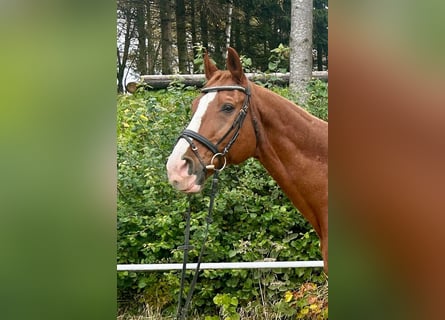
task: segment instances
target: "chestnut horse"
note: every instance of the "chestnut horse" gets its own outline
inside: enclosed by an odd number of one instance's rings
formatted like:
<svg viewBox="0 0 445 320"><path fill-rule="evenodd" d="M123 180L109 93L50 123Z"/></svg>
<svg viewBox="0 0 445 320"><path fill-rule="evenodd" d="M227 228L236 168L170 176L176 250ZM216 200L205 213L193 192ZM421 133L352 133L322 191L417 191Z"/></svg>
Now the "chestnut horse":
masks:
<svg viewBox="0 0 445 320"><path fill-rule="evenodd" d="M320 239L325 272L328 272L328 123L318 119L288 100L268 90L249 81L243 72L239 56L234 49L228 48L227 71L222 71L212 64L206 52L204 58L205 74L207 82L200 96L193 101L192 108L193 116L188 126L182 133L167 162L168 181L177 189L186 193L195 193L201 191L204 181L217 170L222 170L226 164L238 164L251 157L257 158L315 230Z"/></svg>

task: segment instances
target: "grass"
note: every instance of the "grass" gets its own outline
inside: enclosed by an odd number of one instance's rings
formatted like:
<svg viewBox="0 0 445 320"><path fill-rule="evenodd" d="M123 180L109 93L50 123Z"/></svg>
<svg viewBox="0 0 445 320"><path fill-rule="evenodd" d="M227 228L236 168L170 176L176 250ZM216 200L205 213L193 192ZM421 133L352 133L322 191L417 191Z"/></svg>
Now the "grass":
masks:
<svg viewBox="0 0 445 320"><path fill-rule="evenodd" d="M248 306L240 309L238 312L240 319L251 320L274 320L283 319L283 315L277 313L270 308L272 307L265 308L261 306L252 306ZM159 310L155 310L149 306L146 306L140 313L136 315L132 315L124 311L123 313L118 315L117 320L172 320L176 318L173 316L167 316L163 315ZM187 319L198 320L204 320L205 316L196 315L192 315Z"/></svg>
<svg viewBox="0 0 445 320"><path fill-rule="evenodd" d="M223 315L223 310L220 309L219 319L261 320L309 319L307 320L320 319L327 319L328 313L328 280L324 284L317 286L312 283L305 283L299 289L292 292L288 292L290 298L286 301L278 301L272 304L265 302L261 305L257 303L250 303L243 307L238 308L236 313L232 313L227 319L228 314ZM119 310L117 320L173 320L176 316L162 314L161 310L155 308L145 303L144 308L138 312L127 310ZM205 315L192 314L188 319L197 320L205 320ZM208 317L213 320L216 317Z"/></svg>

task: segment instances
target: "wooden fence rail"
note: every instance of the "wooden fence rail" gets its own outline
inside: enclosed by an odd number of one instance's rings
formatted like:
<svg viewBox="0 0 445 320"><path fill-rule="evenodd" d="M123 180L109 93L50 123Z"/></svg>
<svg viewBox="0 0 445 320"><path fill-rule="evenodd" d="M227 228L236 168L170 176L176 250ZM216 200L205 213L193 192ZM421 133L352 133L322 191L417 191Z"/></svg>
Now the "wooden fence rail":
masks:
<svg viewBox="0 0 445 320"><path fill-rule="evenodd" d="M205 74L178 74L176 75L142 75L141 78L147 89L163 89L168 87L173 82L180 82L187 86L191 86L202 87L205 80ZM270 82L276 85L286 85L289 83L290 73L246 73L247 78L253 81ZM328 81L328 71L314 71L311 76L315 79L319 79L324 81ZM131 82L126 85L127 92L133 93L133 92L142 85L135 82Z"/></svg>

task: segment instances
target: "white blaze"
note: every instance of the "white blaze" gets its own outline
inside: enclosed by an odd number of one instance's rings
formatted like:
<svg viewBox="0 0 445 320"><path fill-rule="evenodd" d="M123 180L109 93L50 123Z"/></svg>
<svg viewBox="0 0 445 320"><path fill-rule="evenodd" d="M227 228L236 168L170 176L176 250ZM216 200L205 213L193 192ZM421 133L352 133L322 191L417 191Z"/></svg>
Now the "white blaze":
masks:
<svg viewBox="0 0 445 320"><path fill-rule="evenodd" d="M167 169L170 182L177 181L181 184L180 178L186 179L185 173L188 175L188 171L184 172L184 162L185 162L182 158L190 144L185 139L179 139L170 156L167 163ZM214 99L217 93L218 92L209 92L204 95L200 100L196 111L193 116L191 121L187 127L187 129L197 132L199 131L202 121L203 116L206 112L209 105Z"/></svg>
<svg viewBox="0 0 445 320"><path fill-rule="evenodd" d="M187 129L192 130L196 132L198 132L201 125L202 119L202 118L207 110L208 106L213 100L218 92L214 91L206 94L202 97L199 103L196 111L192 119L187 128Z"/></svg>

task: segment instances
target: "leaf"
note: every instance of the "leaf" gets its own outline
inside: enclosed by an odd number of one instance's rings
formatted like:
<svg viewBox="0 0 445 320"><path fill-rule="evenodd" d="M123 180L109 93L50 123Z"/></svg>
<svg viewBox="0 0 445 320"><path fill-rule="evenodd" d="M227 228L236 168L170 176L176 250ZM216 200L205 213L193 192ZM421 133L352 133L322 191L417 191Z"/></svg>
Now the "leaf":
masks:
<svg viewBox="0 0 445 320"><path fill-rule="evenodd" d="M287 243L299 237L299 234L297 233L293 233L283 239L283 242L286 243Z"/></svg>
<svg viewBox="0 0 445 320"><path fill-rule="evenodd" d="M310 310L314 311L318 310L318 305L316 304L311 304L309 307Z"/></svg>
<svg viewBox="0 0 445 320"><path fill-rule="evenodd" d="M285 302L289 303L292 299L293 297L293 296L292 292L288 291L285 293Z"/></svg>
<svg viewBox="0 0 445 320"><path fill-rule="evenodd" d="M143 288L147 286L147 284L145 280L146 279L143 279L139 280L138 284L138 288L142 289Z"/></svg>
<svg viewBox="0 0 445 320"><path fill-rule="evenodd" d="M214 296L213 300L214 304L219 305L220 305L221 301L221 296L220 294L216 294L218 295Z"/></svg>
<svg viewBox="0 0 445 320"><path fill-rule="evenodd" d="M226 294L222 295L222 299L221 299L223 307L224 306L229 306L231 304L231 300L232 301L230 296Z"/></svg>
<svg viewBox="0 0 445 320"><path fill-rule="evenodd" d="M228 256L230 258L234 257L237 253L238 252L234 250L230 250L232 251L229 251Z"/></svg>
<svg viewBox="0 0 445 320"><path fill-rule="evenodd" d="M307 300L308 304L312 304L311 305L316 303L317 301L317 297L314 295L312 295L308 297Z"/></svg>
<svg viewBox="0 0 445 320"><path fill-rule="evenodd" d="M300 311L300 314L305 315L307 315L309 312L310 311L309 308L306 307L304 308Z"/></svg>
<svg viewBox="0 0 445 320"><path fill-rule="evenodd" d="M278 64L275 62L269 62L268 67L269 70L275 70L277 68Z"/></svg>

